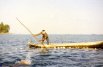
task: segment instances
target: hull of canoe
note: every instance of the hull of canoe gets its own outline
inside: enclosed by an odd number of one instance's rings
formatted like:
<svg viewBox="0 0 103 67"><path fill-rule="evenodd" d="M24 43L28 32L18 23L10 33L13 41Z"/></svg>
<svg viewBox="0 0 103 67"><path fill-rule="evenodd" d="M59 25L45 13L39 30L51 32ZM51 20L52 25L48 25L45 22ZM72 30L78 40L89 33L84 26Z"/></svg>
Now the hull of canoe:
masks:
<svg viewBox="0 0 103 67"><path fill-rule="evenodd" d="M41 45L43 44L35 44L31 42L28 43L30 48L32 47L37 48L99 48L103 49L103 41L98 41L96 42L89 42L75 43L52 43L48 45L47 44Z"/></svg>

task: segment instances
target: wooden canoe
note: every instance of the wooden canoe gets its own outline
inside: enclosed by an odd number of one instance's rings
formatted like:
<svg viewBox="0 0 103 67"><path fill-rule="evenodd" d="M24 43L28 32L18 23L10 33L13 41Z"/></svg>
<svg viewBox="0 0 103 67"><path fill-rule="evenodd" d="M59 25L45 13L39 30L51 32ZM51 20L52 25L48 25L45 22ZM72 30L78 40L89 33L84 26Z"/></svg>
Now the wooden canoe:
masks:
<svg viewBox="0 0 103 67"><path fill-rule="evenodd" d="M45 44L44 45L40 44L35 44L31 42L28 43L30 48L32 47L37 48L99 48L103 49L103 41L98 41L96 42L88 42L74 43L50 43L49 45Z"/></svg>

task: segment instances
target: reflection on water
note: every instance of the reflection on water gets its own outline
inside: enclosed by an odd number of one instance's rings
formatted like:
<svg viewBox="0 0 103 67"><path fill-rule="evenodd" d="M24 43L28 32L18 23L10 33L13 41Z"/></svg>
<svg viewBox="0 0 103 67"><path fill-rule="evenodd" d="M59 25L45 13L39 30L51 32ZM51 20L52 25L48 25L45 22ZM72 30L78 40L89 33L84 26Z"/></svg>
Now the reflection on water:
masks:
<svg viewBox="0 0 103 67"><path fill-rule="evenodd" d="M22 65L22 67L102 67L103 65L103 50L101 49L88 49L90 48L84 49L73 48L65 49L61 48L55 49L48 49L48 51L44 49L36 48L38 49L31 48L33 49L28 48L27 42L30 38L30 36L24 35L26 36L22 35L5 35L1 36L0 34L1 39L0 37L0 66L1 64L3 65L16 67L20 67L21 66L17 63L21 61L21 60L25 60L29 62L31 64L26 65ZM73 39L72 37L71 39ZM101 37L100 38L101 40Z"/></svg>

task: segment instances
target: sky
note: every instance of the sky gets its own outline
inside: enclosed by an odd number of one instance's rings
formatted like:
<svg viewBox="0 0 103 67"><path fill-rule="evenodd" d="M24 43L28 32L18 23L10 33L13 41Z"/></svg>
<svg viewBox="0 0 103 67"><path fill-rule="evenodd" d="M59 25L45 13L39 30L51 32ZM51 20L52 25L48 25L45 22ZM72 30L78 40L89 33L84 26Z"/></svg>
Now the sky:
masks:
<svg viewBox="0 0 103 67"><path fill-rule="evenodd" d="M35 34L40 32L40 31L44 29L46 30L48 34L103 34L103 30L102 32L103 26L103 0L0 0L0 22L4 22L5 24L9 24L11 29L10 28L10 33L17 34L29 34L29 32L17 21L16 17L29 29Z"/></svg>

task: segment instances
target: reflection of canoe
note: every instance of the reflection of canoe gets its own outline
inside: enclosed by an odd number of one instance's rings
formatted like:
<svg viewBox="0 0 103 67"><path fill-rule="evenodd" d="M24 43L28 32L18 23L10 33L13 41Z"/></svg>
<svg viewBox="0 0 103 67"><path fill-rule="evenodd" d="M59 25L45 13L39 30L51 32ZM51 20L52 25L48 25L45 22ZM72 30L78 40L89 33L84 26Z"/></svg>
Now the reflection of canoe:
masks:
<svg viewBox="0 0 103 67"><path fill-rule="evenodd" d="M103 50L103 41L98 41L96 42L89 42L75 43L52 43L48 45L44 44L46 46L44 46L41 44L35 44L31 42L28 43L30 48L32 47L37 48L46 48L44 47L49 48L102 48Z"/></svg>

